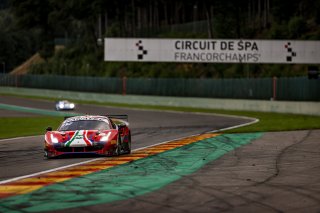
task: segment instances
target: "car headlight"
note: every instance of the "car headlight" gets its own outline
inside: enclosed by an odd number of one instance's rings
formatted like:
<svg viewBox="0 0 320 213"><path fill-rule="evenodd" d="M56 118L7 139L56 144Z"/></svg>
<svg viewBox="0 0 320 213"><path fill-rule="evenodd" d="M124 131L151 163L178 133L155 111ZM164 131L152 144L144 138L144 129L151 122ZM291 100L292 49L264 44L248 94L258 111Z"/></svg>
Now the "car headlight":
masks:
<svg viewBox="0 0 320 213"><path fill-rule="evenodd" d="M51 133L51 142L54 143L58 143L58 141L59 143L58 138L54 137Z"/></svg>
<svg viewBox="0 0 320 213"><path fill-rule="evenodd" d="M111 134L111 132L106 133L108 134L103 135L100 139L100 141L107 142L108 141Z"/></svg>

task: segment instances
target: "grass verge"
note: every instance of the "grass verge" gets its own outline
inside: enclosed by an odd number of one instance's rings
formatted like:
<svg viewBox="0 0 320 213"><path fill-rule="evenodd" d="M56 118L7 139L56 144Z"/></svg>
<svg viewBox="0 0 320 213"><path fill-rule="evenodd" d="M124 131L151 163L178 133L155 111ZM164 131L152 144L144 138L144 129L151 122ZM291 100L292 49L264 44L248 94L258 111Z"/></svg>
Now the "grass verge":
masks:
<svg viewBox="0 0 320 213"><path fill-rule="evenodd" d="M270 113L262 112L233 111L227 110L223 110L201 109L197 108L175 107L158 106L140 105L117 104L113 103L94 103L98 105L144 109L157 110L169 110L174 111L195 112L212 113L242 116L256 118L260 120L258 123L248 126L226 131L224 133L235 133L258 132L285 131L315 129L320 129L320 116L297 115L291 114ZM47 116L49 117L22 117L0 118L1 127L0 128L0 138L6 138L23 136L44 134L46 127L51 126L56 129L63 119L64 118L60 117ZM77 101L75 102L79 103L81 102ZM85 101L80 103L86 103Z"/></svg>
<svg viewBox="0 0 320 213"><path fill-rule="evenodd" d="M0 137L1 139L6 138L18 137L23 136L40 135L45 133L45 129L49 126L52 126L53 128L57 128L59 124L63 121L63 117L57 117L50 116L46 117L10 117L0 118L0 124L1 122L0 131Z"/></svg>

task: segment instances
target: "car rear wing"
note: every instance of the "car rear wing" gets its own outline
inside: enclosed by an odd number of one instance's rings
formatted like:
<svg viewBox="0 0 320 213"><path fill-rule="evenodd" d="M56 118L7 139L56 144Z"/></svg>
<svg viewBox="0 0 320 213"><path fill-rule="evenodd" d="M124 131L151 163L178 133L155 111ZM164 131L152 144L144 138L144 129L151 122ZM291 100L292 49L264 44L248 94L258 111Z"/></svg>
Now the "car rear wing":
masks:
<svg viewBox="0 0 320 213"><path fill-rule="evenodd" d="M111 119L118 119L128 121L128 115L124 115L123 113L123 115L119 114L117 115L103 115L101 116L105 116ZM76 117L74 116L65 116L64 119L65 120L72 117Z"/></svg>
<svg viewBox="0 0 320 213"><path fill-rule="evenodd" d="M128 121L128 115L104 115L107 117L111 119L118 119Z"/></svg>

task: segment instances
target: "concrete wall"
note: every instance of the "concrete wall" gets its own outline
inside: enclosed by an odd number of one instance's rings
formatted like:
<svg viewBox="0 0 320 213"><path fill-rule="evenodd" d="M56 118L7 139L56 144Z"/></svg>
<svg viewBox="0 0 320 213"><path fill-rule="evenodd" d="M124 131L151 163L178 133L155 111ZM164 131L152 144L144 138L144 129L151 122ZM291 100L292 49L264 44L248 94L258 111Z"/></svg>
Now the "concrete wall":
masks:
<svg viewBox="0 0 320 213"><path fill-rule="evenodd" d="M175 97L153 96L129 95L124 96L120 95L95 93L76 92L53 90L22 88L8 87L0 87L0 94L25 95L40 97L49 97L59 99L66 99L81 100L102 102L117 103L135 104L150 105L163 106L192 107L196 108L219 109L233 110L256 111L268 112L289 113L295 114L320 115L320 102L305 102L283 101L246 100L234 99L221 99L203 98Z"/></svg>

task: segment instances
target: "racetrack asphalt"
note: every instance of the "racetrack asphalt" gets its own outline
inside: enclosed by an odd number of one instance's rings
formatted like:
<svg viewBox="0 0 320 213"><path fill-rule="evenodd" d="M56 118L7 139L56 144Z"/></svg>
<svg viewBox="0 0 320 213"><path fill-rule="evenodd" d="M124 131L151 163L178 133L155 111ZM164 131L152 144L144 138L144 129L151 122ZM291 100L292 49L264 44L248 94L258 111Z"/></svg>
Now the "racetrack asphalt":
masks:
<svg viewBox="0 0 320 213"><path fill-rule="evenodd" d="M135 149L166 141L189 136L245 123L250 121L250 119L203 114L142 110L120 108L78 104L77 108L74 112L78 113L102 115L107 114L127 114L129 117L130 128L132 133L132 149ZM0 181L12 178L42 171L84 161L92 158L68 158L52 160L43 160L43 135L40 136L18 138L11 140L0 140L0 151L1 167L2 171L7 171L0 173ZM49 110L54 110L55 101L46 101L6 96L0 96L0 103ZM3 110L4 115L10 114L14 114L14 112ZM5 129L5 123L0 127Z"/></svg>
<svg viewBox="0 0 320 213"><path fill-rule="evenodd" d="M299 131L264 133L261 138L228 153L220 158L205 165L201 169L178 180L156 191L150 193L125 200L108 203L77 208L67 209L68 212L197 212L320 212L320 130ZM244 121L244 119L196 114L146 111L97 107L89 105L80 105L78 110L82 112L95 113L108 109L108 113L128 113L130 119L136 143L134 148L140 147L154 143L203 132L238 124ZM60 159L56 161L43 160L39 147L43 143L36 138L0 141L1 157L1 171L7 171L18 165L18 169L26 168L26 173L37 170L35 167L39 166L41 170L84 160L82 159ZM1 96L1 103L14 104L31 107L47 108L53 104L49 102L24 100L20 98L8 98L5 102ZM1 173L2 180L9 178ZM11 173L11 178L18 173ZM36 164L29 168L28 164ZM21 147L22 142L26 147ZM10 156L17 152L15 156Z"/></svg>

